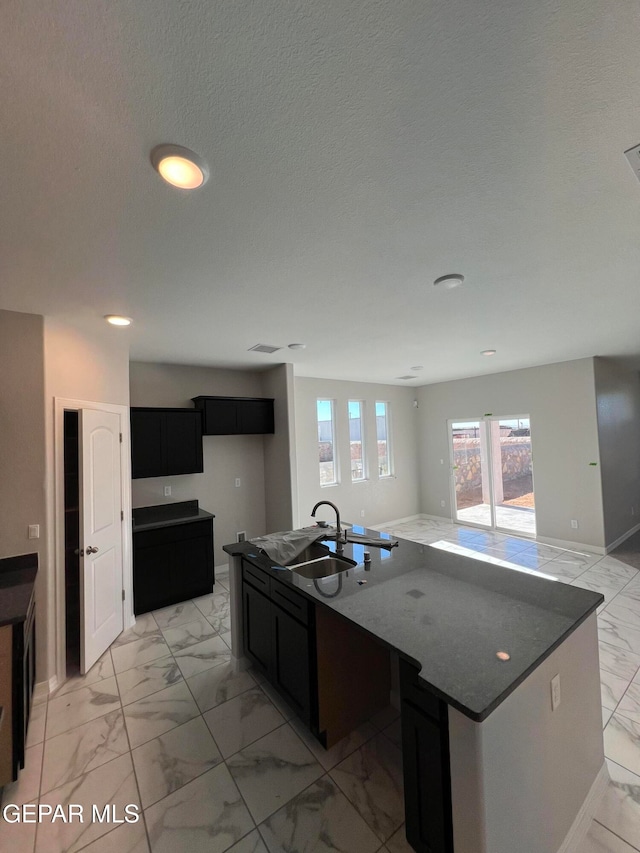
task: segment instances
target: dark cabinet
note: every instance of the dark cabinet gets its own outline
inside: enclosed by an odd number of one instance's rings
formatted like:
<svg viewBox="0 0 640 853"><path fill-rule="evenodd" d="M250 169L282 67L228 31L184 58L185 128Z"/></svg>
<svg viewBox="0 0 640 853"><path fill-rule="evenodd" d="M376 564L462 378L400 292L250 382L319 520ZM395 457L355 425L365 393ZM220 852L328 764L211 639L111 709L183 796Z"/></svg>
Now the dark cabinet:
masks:
<svg viewBox="0 0 640 853"><path fill-rule="evenodd" d="M272 636L271 613L272 608L270 599L247 583L243 583L243 598L244 620L243 624L245 652L257 669L268 675L272 669Z"/></svg>
<svg viewBox="0 0 640 853"><path fill-rule="evenodd" d="M19 770L25 766L26 752L26 735L32 704L32 697L35 683L35 599L33 591L28 606L26 616L22 621L0 627L0 787L18 779Z"/></svg>
<svg viewBox="0 0 640 853"><path fill-rule="evenodd" d="M270 398L258 398L200 396L192 398L197 410L202 411L203 421L203 431L205 435L252 434L265 434L274 432L274 400Z"/></svg>
<svg viewBox="0 0 640 853"><path fill-rule="evenodd" d="M203 471L202 431L202 417L200 411L189 409L149 408L132 407L130 411L131 429L132 478L156 477L190 473L198 473Z"/></svg>
<svg viewBox="0 0 640 853"><path fill-rule="evenodd" d="M243 640L246 655L259 670L264 673L302 720L317 729L317 683L313 608L306 599L268 576L248 562L243 561Z"/></svg>
<svg viewBox="0 0 640 853"><path fill-rule="evenodd" d="M139 614L213 592L214 579L213 536L213 519L206 519L163 527L133 533L133 567L134 613Z"/></svg>
<svg viewBox="0 0 640 853"><path fill-rule="evenodd" d="M417 671L401 659L400 664L400 684L401 694L403 762L405 797L406 839L417 853L453 853L453 840L449 754L448 717L447 705L418 686Z"/></svg>
<svg viewBox="0 0 640 853"><path fill-rule="evenodd" d="M309 722L311 715L310 663L312 647L308 627L300 623L272 601L271 625L272 645L271 677L274 685L303 721Z"/></svg>

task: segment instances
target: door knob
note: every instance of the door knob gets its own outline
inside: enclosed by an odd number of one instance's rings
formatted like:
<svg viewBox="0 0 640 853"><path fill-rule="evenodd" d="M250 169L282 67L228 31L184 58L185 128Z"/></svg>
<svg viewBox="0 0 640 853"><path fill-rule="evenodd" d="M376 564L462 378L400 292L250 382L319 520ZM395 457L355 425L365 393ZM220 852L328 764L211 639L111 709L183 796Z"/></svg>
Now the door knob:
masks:
<svg viewBox="0 0 640 853"><path fill-rule="evenodd" d="M86 549L86 553L89 554L93 554L98 552L98 547L96 547L88 546Z"/></svg>

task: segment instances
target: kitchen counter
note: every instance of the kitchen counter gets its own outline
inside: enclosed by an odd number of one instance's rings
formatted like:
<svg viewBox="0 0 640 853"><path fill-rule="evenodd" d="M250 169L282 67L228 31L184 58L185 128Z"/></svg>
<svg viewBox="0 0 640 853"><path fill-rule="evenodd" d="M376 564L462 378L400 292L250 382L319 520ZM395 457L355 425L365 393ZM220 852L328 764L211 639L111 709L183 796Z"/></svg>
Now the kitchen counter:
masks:
<svg viewBox="0 0 640 853"><path fill-rule="evenodd" d="M16 624L26 621L29 605L32 597L38 566L38 555L34 553L0 560L0 627Z"/></svg>
<svg viewBox="0 0 640 853"><path fill-rule="evenodd" d="M424 687L476 722L486 719L604 600L600 594L403 539L390 551L370 546L371 564L366 570L363 561L365 545L345 544L343 555L358 562L358 566L321 580L308 580L291 571L272 568L273 562L248 542L223 546L231 556L242 556L310 598L337 612L415 664ZM381 535L356 526L353 532ZM507 652L509 661L498 660L497 652ZM332 551L336 543L326 543Z"/></svg>
<svg viewBox="0 0 640 853"><path fill-rule="evenodd" d="M133 528L133 533L149 530L178 525L215 517L215 515L199 508L197 500L134 508L132 512Z"/></svg>

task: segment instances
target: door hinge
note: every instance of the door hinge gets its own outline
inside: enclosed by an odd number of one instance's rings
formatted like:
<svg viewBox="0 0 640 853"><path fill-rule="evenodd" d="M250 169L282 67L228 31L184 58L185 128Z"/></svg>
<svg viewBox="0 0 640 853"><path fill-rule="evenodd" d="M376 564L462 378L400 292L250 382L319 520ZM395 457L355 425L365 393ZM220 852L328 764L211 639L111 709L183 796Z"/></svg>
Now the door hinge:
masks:
<svg viewBox="0 0 640 853"><path fill-rule="evenodd" d="M126 600L125 599L125 591L123 588L122 593L122 601Z"/></svg>
<svg viewBox="0 0 640 853"><path fill-rule="evenodd" d="M119 434L119 442L122 443L123 441L123 435L121 431Z"/></svg>
<svg viewBox="0 0 640 853"><path fill-rule="evenodd" d="M121 515L121 519L123 522L124 518L124 513L122 509L120 515Z"/></svg>

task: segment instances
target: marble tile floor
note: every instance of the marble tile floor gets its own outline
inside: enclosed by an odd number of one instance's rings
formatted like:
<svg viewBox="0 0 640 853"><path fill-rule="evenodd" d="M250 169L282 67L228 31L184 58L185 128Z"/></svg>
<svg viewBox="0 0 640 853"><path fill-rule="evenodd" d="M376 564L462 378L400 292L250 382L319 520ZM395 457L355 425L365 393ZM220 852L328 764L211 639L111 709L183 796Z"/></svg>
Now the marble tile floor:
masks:
<svg viewBox="0 0 640 853"><path fill-rule="evenodd" d="M411 853L404 837L399 719L393 708L382 712L327 752L256 672L233 673L230 668L228 583L221 577L213 595L139 617L134 628L122 634L86 677L71 679L53 695L34 707L28 735L27 763L17 783L4 789L3 803L138 804L143 816L139 824L0 824L0 848L19 853L105 852L115 848L127 853L197 853L201 850L237 853L307 853L341 850L357 853ZM637 553L626 546L624 558L566 551L532 541L430 519L417 520L391 527L378 526L394 535L453 550L522 571L539 573L604 593L607 601L599 617L604 743L611 782L580 853L635 853L640 850L640 572L640 536Z"/></svg>

